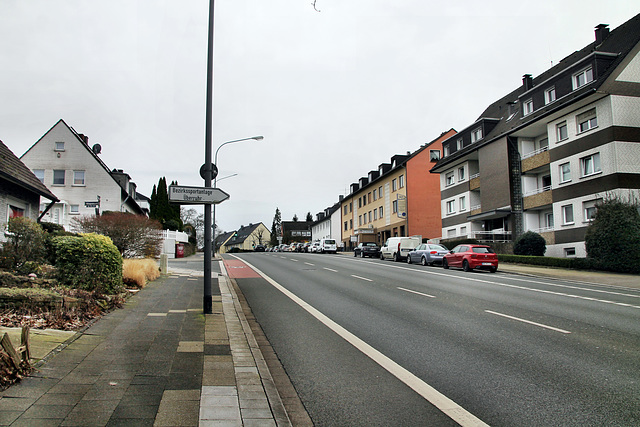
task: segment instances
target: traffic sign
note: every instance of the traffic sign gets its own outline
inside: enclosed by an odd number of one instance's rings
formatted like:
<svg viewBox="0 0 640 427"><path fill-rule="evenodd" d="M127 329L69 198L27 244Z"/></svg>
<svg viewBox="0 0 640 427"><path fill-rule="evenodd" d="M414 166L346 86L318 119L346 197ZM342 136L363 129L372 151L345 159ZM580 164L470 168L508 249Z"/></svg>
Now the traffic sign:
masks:
<svg viewBox="0 0 640 427"><path fill-rule="evenodd" d="M218 204L228 199L230 195L218 188L204 187L197 187L170 185L168 191L169 201L180 204Z"/></svg>

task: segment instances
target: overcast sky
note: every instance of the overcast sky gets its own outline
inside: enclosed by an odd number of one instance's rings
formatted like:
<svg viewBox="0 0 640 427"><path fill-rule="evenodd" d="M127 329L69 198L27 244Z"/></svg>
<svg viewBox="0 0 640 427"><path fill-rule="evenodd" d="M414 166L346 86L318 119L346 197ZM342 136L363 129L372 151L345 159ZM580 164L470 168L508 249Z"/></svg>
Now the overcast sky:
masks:
<svg viewBox="0 0 640 427"><path fill-rule="evenodd" d="M627 0L539 0L535 2L461 0L447 2L420 0L316 0L315 10L311 0L217 0L215 14L215 69L214 73L213 150L226 141L264 134L264 140L228 144L218 154L219 177L237 174L217 184L232 197L217 207L217 222L226 232L261 220L269 229L277 206L284 220L315 214L336 203L352 183L395 155L415 150L451 128L460 130L473 123L489 104L520 86L523 73L536 76L594 39L594 27L603 22L613 29L640 12L640 4ZM0 0L0 139L19 157L60 119L102 146L101 158L111 168L124 169L138 185L138 191L149 196L161 175L182 185L203 186L199 173L204 157L208 0Z"/></svg>

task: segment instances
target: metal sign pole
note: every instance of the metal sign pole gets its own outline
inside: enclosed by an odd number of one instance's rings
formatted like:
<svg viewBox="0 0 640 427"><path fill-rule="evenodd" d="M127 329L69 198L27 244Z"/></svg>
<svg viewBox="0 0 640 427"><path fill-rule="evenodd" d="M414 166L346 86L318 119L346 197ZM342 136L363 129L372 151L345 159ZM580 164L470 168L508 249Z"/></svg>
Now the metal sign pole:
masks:
<svg viewBox="0 0 640 427"><path fill-rule="evenodd" d="M210 165L212 158L212 108L213 86L213 57L214 13L214 0L210 0L209 19L208 47L207 70L206 118L205 151L205 165ZM212 219L211 204L205 204L204 211L205 228L204 233L205 244L204 251L204 283L203 310L204 314L212 314L212 286L211 282L212 264ZM210 187L212 179L211 169L204 177L205 187Z"/></svg>

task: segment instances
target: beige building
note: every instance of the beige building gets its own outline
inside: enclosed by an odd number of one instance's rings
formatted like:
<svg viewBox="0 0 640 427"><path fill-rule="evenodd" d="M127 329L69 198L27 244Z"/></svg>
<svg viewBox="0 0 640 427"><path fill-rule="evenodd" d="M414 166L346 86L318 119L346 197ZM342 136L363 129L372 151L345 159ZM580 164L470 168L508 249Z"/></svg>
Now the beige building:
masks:
<svg viewBox="0 0 640 427"><path fill-rule="evenodd" d="M371 171L350 187L351 193L342 199L341 204L342 226L342 241L347 251L362 242L374 242L379 245L384 243L387 238L395 236L407 236L406 171L406 163L410 155L397 155L391 158L391 163L382 163L377 170Z"/></svg>
<svg viewBox="0 0 640 427"><path fill-rule="evenodd" d="M225 253L233 250L246 251L253 251L257 245L266 245L270 242L271 236L270 232L262 222L257 224L250 224L247 226L243 226L235 232L233 232L221 247L220 253Z"/></svg>

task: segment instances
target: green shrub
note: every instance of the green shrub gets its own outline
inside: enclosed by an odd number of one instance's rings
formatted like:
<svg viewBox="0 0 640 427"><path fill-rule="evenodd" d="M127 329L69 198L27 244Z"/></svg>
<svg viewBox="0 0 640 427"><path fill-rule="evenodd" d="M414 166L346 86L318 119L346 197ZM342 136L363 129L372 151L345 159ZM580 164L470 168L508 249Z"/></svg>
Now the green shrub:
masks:
<svg viewBox="0 0 640 427"><path fill-rule="evenodd" d="M49 233L64 232L65 230L63 226L59 224L48 222L41 222L40 225L45 232Z"/></svg>
<svg viewBox="0 0 640 427"><path fill-rule="evenodd" d="M601 203L597 204L595 217L587 229L585 237L585 245L588 257L592 263L607 267L613 271L635 273L640 272L640 220L640 214L638 210L638 203L633 201L627 201L617 198L610 198Z"/></svg>
<svg viewBox="0 0 640 427"><path fill-rule="evenodd" d="M37 222L25 217L10 218L7 225L7 231L8 239L3 246L3 261L7 267L16 271L20 271L27 262L39 262L43 261L45 252L45 233Z"/></svg>
<svg viewBox="0 0 640 427"><path fill-rule="evenodd" d="M518 238L515 243L513 251L515 255L520 255L543 256L546 251L546 242L543 237L539 234L532 231L527 231Z"/></svg>
<svg viewBox="0 0 640 427"><path fill-rule="evenodd" d="M57 269L57 278L59 282L69 287L106 294L114 294L122 291L122 258L118 250L108 237L96 234L81 234L77 236L61 236L51 239L55 254L55 265Z"/></svg>

